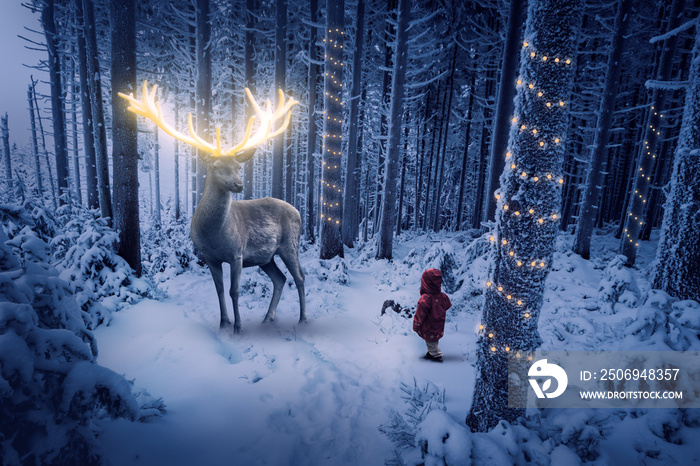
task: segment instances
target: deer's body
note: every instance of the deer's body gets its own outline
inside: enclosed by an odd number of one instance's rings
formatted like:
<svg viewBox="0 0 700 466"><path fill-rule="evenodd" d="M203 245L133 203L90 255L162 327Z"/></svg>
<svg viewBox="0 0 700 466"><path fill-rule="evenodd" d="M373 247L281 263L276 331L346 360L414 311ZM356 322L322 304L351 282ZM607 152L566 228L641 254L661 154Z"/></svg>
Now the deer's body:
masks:
<svg viewBox="0 0 700 466"><path fill-rule="evenodd" d="M240 331L241 326L238 308L238 291L242 267L259 266L273 281L273 297L264 320L268 322L275 320L275 312L286 279L274 261L275 254L280 257L291 274L298 290L300 303L300 322L306 321L305 309L304 276L299 263L298 252L301 229L301 217L297 210L286 202L272 198L238 201L232 199L231 192L240 192L242 185L238 176L239 164L233 160L215 160L209 167L204 191L191 222L191 239L209 267L215 284L220 306L221 318L220 327L225 328L231 326L226 307L222 267L223 262L230 264L231 274L230 294L233 302L234 316L234 331Z"/></svg>
<svg viewBox="0 0 700 466"><path fill-rule="evenodd" d="M280 108L273 112L268 99L265 110L261 109L246 88L246 93L257 115L250 119L242 142L227 150L221 148L220 128L216 128L216 139L214 143L207 143L194 132L191 114L188 123L190 135L184 135L164 121L160 108L155 101L156 86L148 93L147 81L143 83L143 100L136 100L133 95L118 94L130 102L129 110L152 120L169 135L200 149L200 153L210 153L203 158L207 165L207 174L204 191L191 221L191 239L209 267L216 289L221 313L220 328L228 328L232 325L228 316L224 291L222 263L229 263L231 271L230 294L233 302L234 318L233 330L239 333L241 326L238 305L239 286L242 267L259 266L273 281L273 295L264 321L274 321L276 308L286 279L275 263L274 256L279 255L293 278L298 290L300 305L300 322L306 322L304 284L304 275L299 263L298 251L301 228L301 219L297 210L288 203L272 198L242 201L233 201L231 194L243 191L243 184L239 176L240 164L250 159L258 146L284 132L289 124L291 115L291 108L299 102L291 98L286 104L283 92L279 91ZM251 137L251 129L257 116L260 124L255 134ZM273 124L286 116L284 124L273 131Z"/></svg>

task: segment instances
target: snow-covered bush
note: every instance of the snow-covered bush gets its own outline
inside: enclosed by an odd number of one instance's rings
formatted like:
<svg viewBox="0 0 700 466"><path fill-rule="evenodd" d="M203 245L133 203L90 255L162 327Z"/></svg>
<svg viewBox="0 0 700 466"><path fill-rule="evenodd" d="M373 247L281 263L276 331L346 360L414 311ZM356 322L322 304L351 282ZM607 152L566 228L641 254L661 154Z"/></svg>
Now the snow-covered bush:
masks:
<svg viewBox="0 0 700 466"><path fill-rule="evenodd" d="M631 269L625 266L626 261L626 257L622 255L618 255L611 261L605 269L599 285L598 296L598 300L602 314L612 314L616 312L615 307L616 303L622 303L632 307L636 307L641 299L641 294Z"/></svg>
<svg viewBox="0 0 700 466"><path fill-rule="evenodd" d="M442 285L442 289L445 293L450 294L454 293L462 287L463 280L459 280L454 273L459 269L452 246L448 243L444 243L440 242L439 244L434 244L428 251L424 257L423 261L425 269L435 268L440 270L443 278Z"/></svg>
<svg viewBox="0 0 700 466"><path fill-rule="evenodd" d="M63 230L52 239L50 244L53 252L53 263L60 273L61 278L69 283L81 308L90 315L88 327L93 329L103 323L109 323L110 314L125 304L131 304L150 294L152 287L146 280L137 277L125 260L117 255L119 240L118 234L107 223L105 219L97 216L97 212L91 212L75 206L59 209L59 219L64 220Z"/></svg>
<svg viewBox="0 0 700 466"><path fill-rule="evenodd" d="M190 238L190 228L188 222L171 220L164 223L160 226L154 224L142 237L143 264L147 274L157 282L163 282L190 269L198 263L198 259L195 253L194 246Z"/></svg>
<svg viewBox="0 0 700 466"><path fill-rule="evenodd" d="M130 384L121 376L95 363L97 349L93 336L85 327L80 309L69 285L58 276L58 272L35 253L32 259L21 251L46 248L46 243L32 231L23 228L10 242L4 231L0 230L0 464L95 464L101 461L96 447L94 419L99 409L113 418L121 417L133 420L139 418L139 407L131 392Z"/></svg>
<svg viewBox="0 0 700 466"><path fill-rule="evenodd" d="M677 351L700 351L700 304L694 301L679 301L661 290L652 290L645 303L638 309L636 318L630 322L626 329L625 334L628 338L633 338L639 341L648 341L654 346L658 345L663 349L669 349Z"/></svg>

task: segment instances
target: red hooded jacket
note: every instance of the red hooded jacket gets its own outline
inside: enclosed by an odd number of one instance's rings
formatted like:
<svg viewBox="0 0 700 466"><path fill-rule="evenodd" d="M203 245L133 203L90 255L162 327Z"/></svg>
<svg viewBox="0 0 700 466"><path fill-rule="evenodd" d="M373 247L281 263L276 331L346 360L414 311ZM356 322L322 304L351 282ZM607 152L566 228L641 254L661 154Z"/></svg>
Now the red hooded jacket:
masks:
<svg viewBox="0 0 700 466"><path fill-rule="evenodd" d="M444 328L446 315L446 311L452 306L449 298L446 294L441 292L442 275L439 269L428 269L422 274L420 291L421 295L418 303L416 312L414 316L413 329L423 339L429 341L438 341L444 334Z"/></svg>

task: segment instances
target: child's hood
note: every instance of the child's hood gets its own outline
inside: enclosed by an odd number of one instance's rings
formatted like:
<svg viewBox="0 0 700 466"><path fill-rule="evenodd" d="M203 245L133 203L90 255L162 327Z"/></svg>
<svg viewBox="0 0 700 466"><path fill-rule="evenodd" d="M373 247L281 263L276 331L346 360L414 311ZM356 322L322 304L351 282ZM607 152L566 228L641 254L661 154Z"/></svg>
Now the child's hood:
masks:
<svg viewBox="0 0 700 466"><path fill-rule="evenodd" d="M421 287L420 294L429 294L433 295L442 293L441 292L442 274L440 270L432 268L427 270L423 272L421 280Z"/></svg>

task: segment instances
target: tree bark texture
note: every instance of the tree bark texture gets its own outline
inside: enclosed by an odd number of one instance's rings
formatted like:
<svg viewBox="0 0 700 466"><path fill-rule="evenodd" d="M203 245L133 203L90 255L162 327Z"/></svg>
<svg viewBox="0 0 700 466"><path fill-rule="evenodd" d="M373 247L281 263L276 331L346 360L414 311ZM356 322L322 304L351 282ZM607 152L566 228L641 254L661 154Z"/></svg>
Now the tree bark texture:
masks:
<svg viewBox="0 0 700 466"><path fill-rule="evenodd" d="M511 355L533 350L541 344L537 327L546 279L551 267L560 214L564 142L568 124L569 101L576 62L576 36L579 30L583 0L531 0L523 43L514 115L516 122L511 126L506 163L500 182L501 187L497 192L496 229L490 233L492 265L486 285L484 309L477 352L477 376L473 402L465 423L474 431L484 432L495 426L499 420L514 421L525 409L508 408L508 359Z"/></svg>

